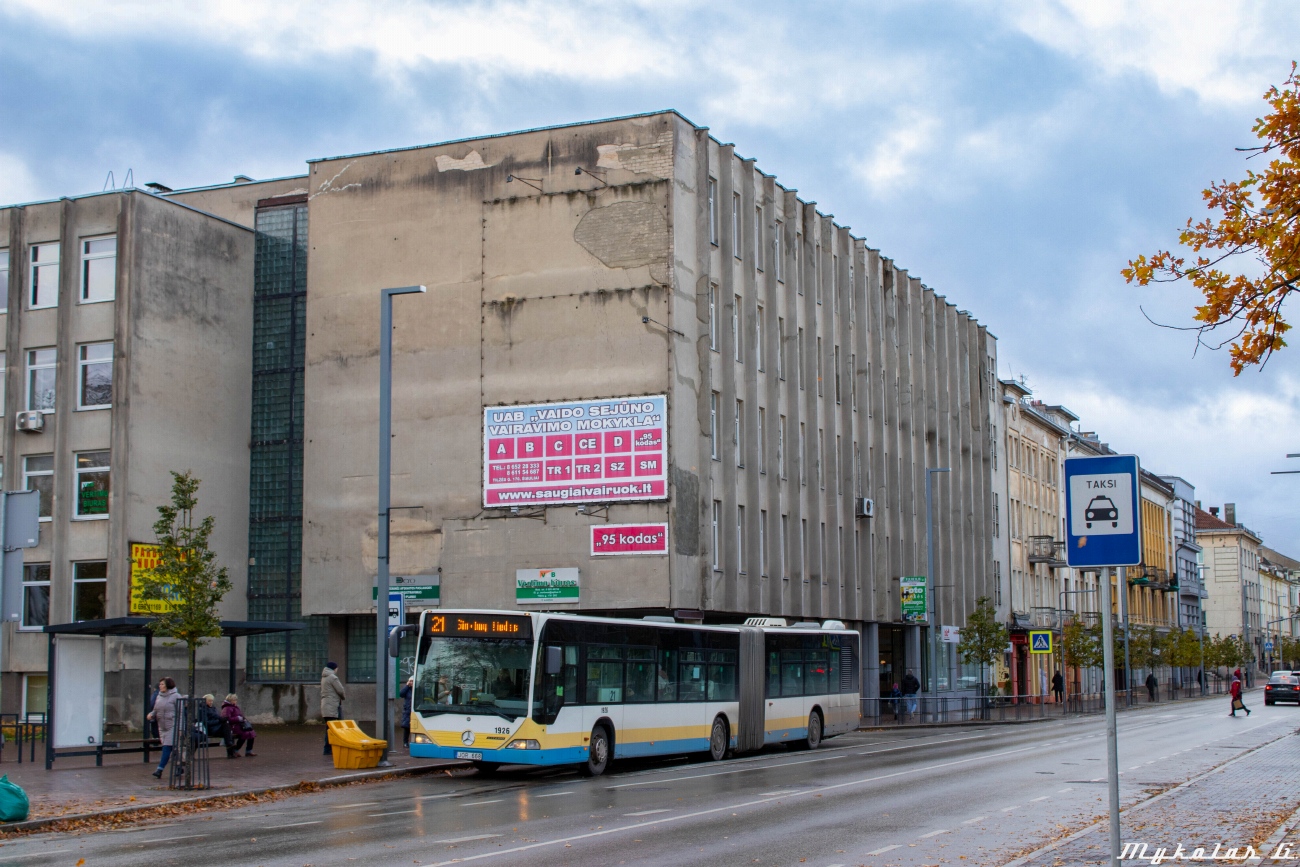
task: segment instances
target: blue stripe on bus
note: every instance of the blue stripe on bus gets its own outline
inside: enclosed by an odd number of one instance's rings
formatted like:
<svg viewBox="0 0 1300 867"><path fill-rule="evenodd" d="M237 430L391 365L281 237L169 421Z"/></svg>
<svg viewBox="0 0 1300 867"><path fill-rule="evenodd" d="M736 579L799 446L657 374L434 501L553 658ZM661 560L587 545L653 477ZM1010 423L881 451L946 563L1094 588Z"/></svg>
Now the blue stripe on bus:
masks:
<svg viewBox="0 0 1300 867"><path fill-rule="evenodd" d="M765 735L765 744L782 743L787 743L802 740L807 738L807 727L797 728L778 730L773 730Z"/></svg>
<svg viewBox="0 0 1300 867"><path fill-rule="evenodd" d="M615 758L622 758L677 754L709 750L709 738L685 738L683 739L661 740L653 742L615 742Z"/></svg>
<svg viewBox="0 0 1300 867"><path fill-rule="evenodd" d="M418 744L412 743L410 749L412 757L423 758L456 759L456 752L470 751L482 753L482 761L506 764L549 765L558 764L572 764L585 762L587 758L586 750L581 747L562 748L539 750L494 750L484 749L444 747L432 744Z"/></svg>

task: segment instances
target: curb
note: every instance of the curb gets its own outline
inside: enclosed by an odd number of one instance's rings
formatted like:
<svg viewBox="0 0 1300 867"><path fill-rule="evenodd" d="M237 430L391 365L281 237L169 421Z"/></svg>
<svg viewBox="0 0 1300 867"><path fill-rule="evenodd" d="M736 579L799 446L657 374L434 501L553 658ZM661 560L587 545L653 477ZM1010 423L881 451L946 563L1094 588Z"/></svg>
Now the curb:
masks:
<svg viewBox="0 0 1300 867"><path fill-rule="evenodd" d="M470 762L451 762L435 765L424 765L407 768L374 770L357 773L337 775L316 780L303 780L293 783L212 794L153 803L120 807L99 811L27 820L20 822L0 823L0 836L12 832L37 830L66 822L74 822L143 812L164 807L209 803L287 791L307 787L327 788L341 786L360 781L416 776L452 768L470 767Z"/></svg>

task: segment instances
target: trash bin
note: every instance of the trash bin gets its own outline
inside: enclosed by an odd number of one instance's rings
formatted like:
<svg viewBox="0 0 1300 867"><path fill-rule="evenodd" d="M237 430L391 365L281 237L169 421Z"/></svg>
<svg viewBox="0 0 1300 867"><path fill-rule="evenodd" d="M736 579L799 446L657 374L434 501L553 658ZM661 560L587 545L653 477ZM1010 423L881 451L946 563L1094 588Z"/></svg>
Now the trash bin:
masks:
<svg viewBox="0 0 1300 867"><path fill-rule="evenodd" d="M383 752L387 745L387 741L368 737L353 720L330 720L328 724L328 739L332 749L334 768L339 769L365 769L377 767Z"/></svg>

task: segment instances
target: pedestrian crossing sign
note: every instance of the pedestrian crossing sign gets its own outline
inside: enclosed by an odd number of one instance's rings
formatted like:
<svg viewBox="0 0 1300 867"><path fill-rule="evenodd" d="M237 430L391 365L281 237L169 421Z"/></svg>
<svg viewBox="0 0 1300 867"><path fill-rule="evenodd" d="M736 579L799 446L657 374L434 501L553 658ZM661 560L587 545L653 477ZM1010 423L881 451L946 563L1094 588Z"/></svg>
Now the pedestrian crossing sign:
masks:
<svg viewBox="0 0 1300 867"><path fill-rule="evenodd" d="M1030 641L1030 652L1034 654L1049 654L1053 652L1052 643L1052 633L1049 631L1032 631L1029 633Z"/></svg>

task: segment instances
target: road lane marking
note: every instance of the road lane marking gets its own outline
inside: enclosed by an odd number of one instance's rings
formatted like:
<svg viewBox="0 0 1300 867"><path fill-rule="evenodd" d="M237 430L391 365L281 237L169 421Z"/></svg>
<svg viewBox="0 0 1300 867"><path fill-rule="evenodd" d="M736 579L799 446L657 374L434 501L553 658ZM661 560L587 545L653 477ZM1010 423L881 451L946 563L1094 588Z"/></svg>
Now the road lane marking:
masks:
<svg viewBox="0 0 1300 867"><path fill-rule="evenodd" d="M46 856L71 851L66 849L51 850L17 855L5 855L5 861L34 857Z"/></svg>
<svg viewBox="0 0 1300 867"><path fill-rule="evenodd" d="M140 841L133 841L138 845L145 845L166 842L170 842L187 839L204 838L210 836L206 834L192 834L190 835L185 835L162 838Z"/></svg>
<svg viewBox="0 0 1300 867"><path fill-rule="evenodd" d="M446 867L450 865L559 845L656 826L773 802L775 798L761 798L754 800L644 821L623 826L521 845L429 864L424 867ZM1007 756L1037 750L1038 746L1034 745L987 754L956 759L917 768L912 768L844 782L796 793L800 795L823 794L828 792L945 768L949 768L976 762L988 762Z"/></svg>
<svg viewBox="0 0 1300 867"><path fill-rule="evenodd" d="M422 800L441 799L455 797L463 797L465 793L457 792L453 792L451 793L437 794L431 795L417 796L414 800Z"/></svg>
<svg viewBox="0 0 1300 867"><path fill-rule="evenodd" d="M348 809L358 807L379 805L381 802L358 802L358 803L339 805L332 805L329 809Z"/></svg>
<svg viewBox="0 0 1300 867"><path fill-rule="evenodd" d="M932 741L920 744L911 744L885 749L858 753L859 756L869 756L904 749L943 744L973 739L978 739L988 737L985 735L974 735L969 737L955 738L939 741Z"/></svg>
<svg viewBox="0 0 1300 867"><path fill-rule="evenodd" d="M668 809L653 809L651 810L647 810L623 814L624 816L633 817L665 813L671 811Z"/></svg>
<svg viewBox="0 0 1300 867"><path fill-rule="evenodd" d="M445 843L449 844L489 839L500 837L504 835L498 834L483 834L479 835L469 836L437 840L432 841L436 843Z"/></svg>
<svg viewBox="0 0 1300 867"><path fill-rule="evenodd" d="M375 817L381 817L395 815L408 814L418 812L418 809L406 809L408 810L391 811L372 814L368 814L368 817L374 818Z"/></svg>
<svg viewBox="0 0 1300 867"><path fill-rule="evenodd" d="M636 782L620 784L605 787L610 790L639 786L656 785L667 782L673 782L756 771L779 769L814 762L819 762L841 758L838 756L825 756L823 757L786 762L767 766L755 766L711 773L706 773L666 779L657 778Z"/></svg>
<svg viewBox="0 0 1300 867"><path fill-rule="evenodd" d="M323 823L323 820L314 820L308 821L278 825L274 828L264 829L268 831L277 830L281 828L296 827Z"/></svg>
<svg viewBox="0 0 1300 867"><path fill-rule="evenodd" d="M1030 800L1030 803L1044 801L1049 799L1049 796L1044 796L1036 798Z"/></svg>
<svg viewBox="0 0 1300 867"><path fill-rule="evenodd" d="M1005 808L1001 808L1001 811L1006 812L1017 809L1022 805L1013 805Z"/></svg>
<svg viewBox="0 0 1300 867"><path fill-rule="evenodd" d="M485 805L499 803L505 799L493 799L491 800L487 800L472 802L466 802L460 805L464 807Z"/></svg>
<svg viewBox="0 0 1300 867"><path fill-rule="evenodd" d="M572 794L574 790L568 790L566 791L549 793L533 796L536 798L546 798L559 796L563 795Z"/></svg>
<svg viewBox="0 0 1300 867"><path fill-rule="evenodd" d="M901 848L901 844L895 844L876 849L866 853L869 856L881 855L896 849Z"/></svg>
<svg viewBox="0 0 1300 867"><path fill-rule="evenodd" d="M781 791L776 791L761 793L758 795L761 797L780 797L798 794L799 790L785 790Z"/></svg>
<svg viewBox="0 0 1300 867"><path fill-rule="evenodd" d="M919 839L925 839L943 834L949 833L948 829L940 829L920 835Z"/></svg>
<svg viewBox="0 0 1300 867"><path fill-rule="evenodd" d="M1067 787L1057 791L1059 792L1057 793L1067 793L1071 791L1073 791L1072 787Z"/></svg>
<svg viewBox="0 0 1300 867"><path fill-rule="evenodd" d="M961 824L966 825L973 824L984 820L988 817L982 816L981 816L963 821Z"/></svg>

